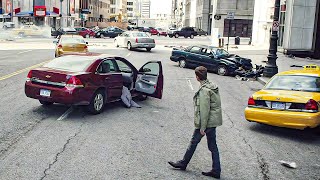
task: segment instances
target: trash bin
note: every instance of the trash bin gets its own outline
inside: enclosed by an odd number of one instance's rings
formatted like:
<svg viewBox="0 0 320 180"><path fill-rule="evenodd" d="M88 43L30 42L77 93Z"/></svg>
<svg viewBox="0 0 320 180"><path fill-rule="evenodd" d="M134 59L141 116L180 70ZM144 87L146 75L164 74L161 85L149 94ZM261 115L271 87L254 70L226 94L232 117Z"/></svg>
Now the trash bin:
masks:
<svg viewBox="0 0 320 180"><path fill-rule="evenodd" d="M224 38L219 38L219 45L220 49L222 47L224 47Z"/></svg>
<svg viewBox="0 0 320 180"><path fill-rule="evenodd" d="M241 37L237 36L235 38L235 45L240 45L240 38Z"/></svg>

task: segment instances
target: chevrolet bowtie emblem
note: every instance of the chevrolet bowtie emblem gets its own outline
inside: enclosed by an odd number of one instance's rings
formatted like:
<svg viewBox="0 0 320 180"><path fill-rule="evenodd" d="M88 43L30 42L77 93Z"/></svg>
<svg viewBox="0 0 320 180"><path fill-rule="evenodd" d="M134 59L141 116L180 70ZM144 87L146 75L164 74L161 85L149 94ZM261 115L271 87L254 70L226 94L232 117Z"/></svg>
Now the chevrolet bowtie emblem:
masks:
<svg viewBox="0 0 320 180"><path fill-rule="evenodd" d="M52 78L51 77L50 75L48 75L44 77L48 78Z"/></svg>
<svg viewBox="0 0 320 180"><path fill-rule="evenodd" d="M276 98L276 100L280 100L280 98Z"/></svg>

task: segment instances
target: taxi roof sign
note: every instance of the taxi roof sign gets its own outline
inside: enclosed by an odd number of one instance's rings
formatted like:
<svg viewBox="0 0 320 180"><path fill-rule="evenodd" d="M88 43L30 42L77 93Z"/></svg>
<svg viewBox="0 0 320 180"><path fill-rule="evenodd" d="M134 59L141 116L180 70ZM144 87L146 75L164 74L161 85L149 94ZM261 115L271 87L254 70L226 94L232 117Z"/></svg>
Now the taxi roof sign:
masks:
<svg viewBox="0 0 320 180"><path fill-rule="evenodd" d="M319 66L314 64L309 64L311 65L305 65L304 68L306 70L320 70L320 67Z"/></svg>

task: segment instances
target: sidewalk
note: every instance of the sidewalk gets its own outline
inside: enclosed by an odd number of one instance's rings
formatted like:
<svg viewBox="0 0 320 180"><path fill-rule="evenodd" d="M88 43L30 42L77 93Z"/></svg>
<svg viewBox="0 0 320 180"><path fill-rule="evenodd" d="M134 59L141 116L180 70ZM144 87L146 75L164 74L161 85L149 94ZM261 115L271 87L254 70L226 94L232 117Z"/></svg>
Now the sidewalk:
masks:
<svg viewBox="0 0 320 180"><path fill-rule="evenodd" d="M301 58L295 57L291 58L287 56L280 52L277 53L278 58L276 62L278 67L278 72L281 72L291 70L300 69L302 68L296 67L289 67L293 65L302 66L310 64L315 64L320 66L320 60L314 59L305 58ZM230 53L235 53L243 57L249 58L253 61L252 62L253 65L257 64L265 66L267 61L268 61L267 57L269 52L268 53L268 49L259 48L255 49L254 49L252 45L251 47L239 47L239 50L229 49ZM261 77L257 80L261 83L264 84L268 82L270 78L265 77ZM242 49L247 49L245 50Z"/></svg>

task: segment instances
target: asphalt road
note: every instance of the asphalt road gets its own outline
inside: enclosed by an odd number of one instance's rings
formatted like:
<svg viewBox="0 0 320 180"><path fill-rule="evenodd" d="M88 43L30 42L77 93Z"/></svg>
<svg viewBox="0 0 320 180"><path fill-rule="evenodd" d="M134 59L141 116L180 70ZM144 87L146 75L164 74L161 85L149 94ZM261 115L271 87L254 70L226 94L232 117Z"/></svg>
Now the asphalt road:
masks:
<svg viewBox="0 0 320 180"><path fill-rule="evenodd" d="M27 98L24 93L24 84L28 71L28 67L44 62L53 57L52 50L31 50L0 51L0 157L0 179L122 179L211 179L202 176L201 171L210 170L211 160L204 137L185 172L171 169L166 161L181 160L193 132L193 109L192 98L199 85L194 76L194 71L190 69L182 69L169 60L170 49L155 49L149 53L144 51L129 51L125 49L100 49L96 51L125 57L138 68L148 61L155 60L162 60L165 80L163 100L150 98L139 102L141 109L132 108L127 110L119 103L113 103L108 105L103 113L98 115L89 115L81 108L71 109L65 106L56 104L50 107L44 107L36 100ZM219 85L222 100L224 125L217 129L217 139L220 152L222 167L222 179L311 179L320 180L320 137L314 129L304 131L279 128L247 122L244 118L244 109L247 103L247 99L253 92L263 86L257 82L243 82L231 77L223 77L213 74L209 74L209 79ZM279 160L283 160L297 163L298 169L289 169L280 165ZM67 117L60 118L66 112L71 112Z"/></svg>

